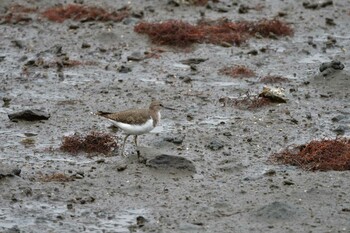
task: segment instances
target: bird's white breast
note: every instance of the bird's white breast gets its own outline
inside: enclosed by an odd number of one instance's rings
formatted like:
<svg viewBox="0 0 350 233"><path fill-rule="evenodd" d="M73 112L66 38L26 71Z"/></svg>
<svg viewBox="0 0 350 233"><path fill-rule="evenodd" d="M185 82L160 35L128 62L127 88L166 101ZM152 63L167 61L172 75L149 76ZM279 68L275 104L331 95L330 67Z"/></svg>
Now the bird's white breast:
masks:
<svg viewBox="0 0 350 233"><path fill-rule="evenodd" d="M128 134L133 135L139 135L147 133L154 129L153 123L153 119L151 118L144 123L145 124L139 125L132 125L114 121L112 119L111 121L114 125L120 128Z"/></svg>

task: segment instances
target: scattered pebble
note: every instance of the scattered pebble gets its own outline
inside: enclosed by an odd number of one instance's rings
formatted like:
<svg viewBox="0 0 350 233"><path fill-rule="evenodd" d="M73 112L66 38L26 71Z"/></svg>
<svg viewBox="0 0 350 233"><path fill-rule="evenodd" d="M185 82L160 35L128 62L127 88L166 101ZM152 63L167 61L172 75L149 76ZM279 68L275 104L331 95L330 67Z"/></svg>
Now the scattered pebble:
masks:
<svg viewBox="0 0 350 233"><path fill-rule="evenodd" d="M145 57L142 53L138 52L134 52L126 58L128 59L126 60L131 61L141 61L145 59Z"/></svg>
<svg viewBox="0 0 350 233"><path fill-rule="evenodd" d="M210 150L216 151L222 149L224 146L223 142L215 139L214 140L210 142L207 146L207 148L212 149Z"/></svg>

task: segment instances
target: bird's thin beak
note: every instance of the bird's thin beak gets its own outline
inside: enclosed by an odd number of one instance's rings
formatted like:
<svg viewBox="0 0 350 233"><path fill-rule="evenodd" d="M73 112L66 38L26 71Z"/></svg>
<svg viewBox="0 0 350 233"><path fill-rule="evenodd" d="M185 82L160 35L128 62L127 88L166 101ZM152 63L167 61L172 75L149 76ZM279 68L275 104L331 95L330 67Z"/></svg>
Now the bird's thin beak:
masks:
<svg viewBox="0 0 350 233"><path fill-rule="evenodd" d="M170 110L174 110L176 109L172 108L162 105L163 108Z"/></svg>

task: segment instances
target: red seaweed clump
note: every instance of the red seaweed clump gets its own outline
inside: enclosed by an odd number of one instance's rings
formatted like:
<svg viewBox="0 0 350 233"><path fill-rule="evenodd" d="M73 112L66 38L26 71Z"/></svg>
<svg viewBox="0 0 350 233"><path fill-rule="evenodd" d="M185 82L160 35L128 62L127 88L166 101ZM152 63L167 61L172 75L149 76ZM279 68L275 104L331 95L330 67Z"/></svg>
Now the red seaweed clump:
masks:
<svg viewBox="0 0 350 233"><path fill-rule="evenodd" d="M295 147L296 148L288 148L278 153L273 154L270 158L270 161L280 164L286 164L300 167L305 170L315 171L317 170L324 171L335 170L337 171L350 170L350 139L346 138L338 138L334 139L323 139L318 141L314 140L307 144Z"/></svg>
<svg viewBox="0 0 350 233"><path fill-rule="evenodd" d="M107 155L118 146L115 140L115 137L107 133L94 132L90 132L90 133L84 136L76 134L69 136L65 136L60 147L61 150L75 155L80 152L93 153L101 153Z"/></svg>
<svg viewBox="0 0 350 233"><path fill-rule="evenodd" d="M235 65L233 66L228 66L220 69L219 72L221 74L235 78L253 77L255 76L255 72L243 65Z"/></svg>
<svg viewBox="0 0 350 233"><path fill-rule="evenodd" d="M55 174L45 175L41 176L40 179L41 181L46 182L67 182L72 181L75 179L72 177L68 176L63 173L53 173Z"/></svg>
<svg viewBox="0 0 350 233"><path fill-rule="evenodd" d="M167 45L181 47L189 46L195 43L208 43L221 45L225 46L240 45L252 36L270 37L273 35L274 37L283 36L289 36L293 35L293 29L285 23L277 19L269 20L265 19L255 22L241 21L243 22L233 22L227 19L219 19L217 20L201 20L195 25L179 20L169 20L159 23L139 22L134 28L135 32L148 35L152 43L160 45Z"/></svg>
<svg viewBox="0 0 350 233"><path fill-rule="evenodd" d="M130 10L126 7L118 11L109 12L101 7L91 6L87 6L80 4L69 4L65 5L57 6L49 8L42 12L42 16L46 18L51 21L61 23L68 19L71 19L77 21L84 21L82 22L91 21L112 21L119 22L130 15Z"/></svg>

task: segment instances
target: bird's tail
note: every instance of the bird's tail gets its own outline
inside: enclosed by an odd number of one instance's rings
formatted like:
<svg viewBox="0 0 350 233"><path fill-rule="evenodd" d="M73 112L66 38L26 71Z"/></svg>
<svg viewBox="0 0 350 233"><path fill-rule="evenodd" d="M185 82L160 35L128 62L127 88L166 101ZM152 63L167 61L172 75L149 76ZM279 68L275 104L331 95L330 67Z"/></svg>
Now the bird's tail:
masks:
<svg viewBox="0 0 350 233"><path fill-rule="evenodd" d="M99 111L97 112L90 112L91 114L104 117L112 113L109 112Z"/></svg>

